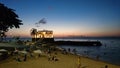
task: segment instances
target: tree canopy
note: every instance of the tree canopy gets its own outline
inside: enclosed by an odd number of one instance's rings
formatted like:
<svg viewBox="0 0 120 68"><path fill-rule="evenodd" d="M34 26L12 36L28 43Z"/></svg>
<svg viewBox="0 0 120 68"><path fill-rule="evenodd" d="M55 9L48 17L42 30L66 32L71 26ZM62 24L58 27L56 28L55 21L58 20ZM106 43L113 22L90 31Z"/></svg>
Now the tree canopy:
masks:
<svg viewBox="0 0 120 68"><path fill-rule="evenodd" d="M9 28L14 28L12 27L19 28L19 24L20 25L24 24L20 22L23 22L17 18L19 18L17 14L14 12L16 10L6 7L7 6L3 6L5 5L0 3L0 31L6 31L4 32L8 31Z"/></svg>
<svg viewBox="0 0 120 68"><path fill-rule="evenodd" d="M35 34L36 36L37 30L38 29L33 28L30 30L30 34L34 36Z"/></svg>
<svg viewBox="0 0 120 68"><path fill-rule="evenodd" d="M19 28L21 27L19 26L24 24L20 22L22 22L19 18L17 14L14 12L16 10L6 7L4 4L0 3L0 37L3 38L5 34L5 32L6 32L11 28L16 27L14 28Z"/></svg>

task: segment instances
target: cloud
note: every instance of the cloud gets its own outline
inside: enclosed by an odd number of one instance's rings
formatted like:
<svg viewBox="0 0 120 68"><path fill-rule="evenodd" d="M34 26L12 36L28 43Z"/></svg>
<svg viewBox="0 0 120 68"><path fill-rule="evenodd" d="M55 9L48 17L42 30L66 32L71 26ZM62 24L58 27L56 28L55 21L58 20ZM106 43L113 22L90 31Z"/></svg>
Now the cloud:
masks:
<svg viewBox="0 0 120 68"><path fill-rule="evenodd" d="M46 24L47 23L45 18L43 18L36 23L34 24L38 27L39 27L41 23L42 24Z"/></svg>

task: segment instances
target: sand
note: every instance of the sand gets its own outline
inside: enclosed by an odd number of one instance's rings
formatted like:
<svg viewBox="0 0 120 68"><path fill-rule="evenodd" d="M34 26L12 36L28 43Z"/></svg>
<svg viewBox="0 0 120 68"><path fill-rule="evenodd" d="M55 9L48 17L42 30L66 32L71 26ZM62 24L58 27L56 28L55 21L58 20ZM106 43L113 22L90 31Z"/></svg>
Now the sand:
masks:
<svg viewBox="0 0 120 68"><path fill-rule="evenodd" d="M14 59L13 60L14 56L13 57L9 57L8 59L1 61L0 62L0 68L77 68L78 64L77 65L78 60L78 56L70 54L64 55L65 54L61 54L61 52L58 52L57 56L59 59L59 61L48 61L48 57L44 54L40 57L36 57L38 56L36 54L34 58L33 58L29 56L28 55L27 61L25 61L19 62ZM109 64L104 62L98 61L91 59L83 57L81 57L81 68L105 68L105 65L108 65L108 68L120 68L120 66Z"/></svg>

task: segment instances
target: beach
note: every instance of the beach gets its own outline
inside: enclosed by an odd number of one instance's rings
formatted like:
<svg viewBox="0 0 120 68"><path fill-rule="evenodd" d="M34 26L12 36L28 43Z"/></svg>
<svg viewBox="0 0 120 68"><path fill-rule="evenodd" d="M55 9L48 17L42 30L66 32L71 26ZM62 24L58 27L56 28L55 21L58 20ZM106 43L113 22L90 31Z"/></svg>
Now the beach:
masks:
<svg viewBox="0 0 120 68"><path fill-rule="evenodd" d="M0 0L0 68L120 68L120 27L119 29L120 23L120 0Z"/></svg>
<svg viewBox="0 0 120 68"><path fill-rule="evenodd" d="M40 56L42 57L37 57L31 58L30 56L26 56L28 57L27 60L28 61L17 62L19 61L14 60L14 56L12 56L5 60L1 61L0 62L0 68L77 68L78 64L78 57L77 55L69 54L62 54L59 50L57 53L57 58L60 60L56 61L48 61L48 57L45 55ZM120 66L109 64L104 62L91 59L83 57L81 57L81 68L105 68L105 65L108 65L108 68L120 68Z"/></svg>

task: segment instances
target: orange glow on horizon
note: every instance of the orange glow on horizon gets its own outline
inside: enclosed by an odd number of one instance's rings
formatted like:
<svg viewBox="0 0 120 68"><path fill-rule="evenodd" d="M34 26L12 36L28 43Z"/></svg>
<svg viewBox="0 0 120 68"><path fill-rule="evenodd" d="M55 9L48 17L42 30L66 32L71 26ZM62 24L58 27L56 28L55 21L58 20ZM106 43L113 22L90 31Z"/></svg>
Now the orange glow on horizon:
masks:
<svg viewBox="0 0 120 68"><path fill-rule="evenodd" d="M77 34L79 35L71 34L67 34L63 33L65 34L54 34L54 37L78 37L76 36L81 37L79 36L88 37L96 37L109 36L120 36L120 32L119 34L114 34L110 33L112 34L102 33L104 34L100 33L102 34L98 33L94 33L84 34ZM7 37L11 37L15 36L26 37L32 38L33 37L29 34L18 34L20 35L11 34L13 35L7 34Z"/></svg>
<svg viewBox="0 0 120 68"><path fill-rule="evenodd" d="M109 36L120 36L120 32L118 31L111 31L105 32L107 31L100 32L99 30L98 32L93 30L93 31L94 32L85 30L83 31L76 31L78 30L74 31L73 30L71 31L72 30L67 30L63 29L65 30L59 29L61 30L57 29L59 30L53 30L53 36L56 37L77 37L78 35L78 37L82 36L85 37L83 36L88 37L96 37ZM15 29L13 29L6 33L7 35L7 37L19 36L22 37L30 37L31 39L30 30L31 29L25 30L21 29L23 30Z"/></svg>

